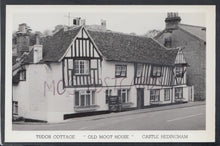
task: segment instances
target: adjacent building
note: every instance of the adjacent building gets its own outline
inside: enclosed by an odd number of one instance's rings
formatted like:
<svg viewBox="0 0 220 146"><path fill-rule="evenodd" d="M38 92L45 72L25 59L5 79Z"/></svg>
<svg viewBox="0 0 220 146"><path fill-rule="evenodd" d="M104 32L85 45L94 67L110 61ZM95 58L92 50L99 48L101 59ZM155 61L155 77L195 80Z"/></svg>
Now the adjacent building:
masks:
<svg viewBox="0 0 220 146"><path fill-rule="evenodd" d="M178 13L168 13L167 17L165 20L166 26L164 30L155 37L153 38L168 48L172 48L181 47L186 60L190 67L187 71L187 84L191 86L193 85L195 90L195 100L205 100L206 96L206 42L206 27L190 25L186 24L182 24L180 16L178 16Z"/></svg>
<svg viewBox="0 0 220 146"><path fill-rule="evenodd" d="M189 67L181 48L169 49L161 45L151 38L131 35L109 31L87 29L84 25L68 28L62 28L52 36L46 38L41 45L38 40L28 52L21 56L13 66L13 111L15 115L25 118L50 122L60 122L70 115L93 112L115 110L139 109L154 105L167 104L192 101L194 97L192 87L186 85L187 79L186 72Z"/></svg>

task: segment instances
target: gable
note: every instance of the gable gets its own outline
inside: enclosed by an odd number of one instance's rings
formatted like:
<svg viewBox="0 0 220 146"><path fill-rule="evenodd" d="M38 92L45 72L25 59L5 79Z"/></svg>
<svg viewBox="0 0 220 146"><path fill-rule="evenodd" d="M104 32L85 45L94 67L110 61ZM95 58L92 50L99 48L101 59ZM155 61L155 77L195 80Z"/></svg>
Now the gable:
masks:
<svg viewBox="0 0 220 146"><path fill-rule="evenodd" d="M203 41L206 41L206 29L205 27L197 26L190 25L184 24L179 24L179 28L187 32L193 36L194 36Z"/></svg>
<svg viewBox="0 0 220 146"><path fill-rule="evenodd" d="M101 57L100 53L99 53L97 48L92 40L88 34L88 32L84 29L86 28L82 28L78 33L75 38L71 43L68 48L67 51L64 56L67 57L82 58L86 57L87 58L101 58Z"/></svg>
<svg viewBox="0 0 220 146"><path fill-rule="evenodd" d="M175 62L175 64L187 64L187 62L186 61L182 50L179 50L176 57Z"/></svg>

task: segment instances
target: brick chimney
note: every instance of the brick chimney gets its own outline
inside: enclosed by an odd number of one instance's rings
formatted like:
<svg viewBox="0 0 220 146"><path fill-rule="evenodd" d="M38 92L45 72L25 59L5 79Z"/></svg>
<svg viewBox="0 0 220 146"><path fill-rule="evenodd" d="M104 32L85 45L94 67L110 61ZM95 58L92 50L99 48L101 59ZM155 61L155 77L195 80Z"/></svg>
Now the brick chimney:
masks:
<svg viewBox="0 0 220 146"><path fill-rule="evenodd" d="M37 63L41 61L39 60L42 60L43 56L43 47L44 46L40 45L39 35L36 35L36 43L33 47L33 63Z"/></svg>
<svg viewBox="0 0 220 146"><path fill-rule="evenodd" d="M166 29L176 29L177 28L179 23L180 23L181 19L178 15L178 13L176 12L168 12L167 14L167 18L165 20L166 25Z"/></svg>

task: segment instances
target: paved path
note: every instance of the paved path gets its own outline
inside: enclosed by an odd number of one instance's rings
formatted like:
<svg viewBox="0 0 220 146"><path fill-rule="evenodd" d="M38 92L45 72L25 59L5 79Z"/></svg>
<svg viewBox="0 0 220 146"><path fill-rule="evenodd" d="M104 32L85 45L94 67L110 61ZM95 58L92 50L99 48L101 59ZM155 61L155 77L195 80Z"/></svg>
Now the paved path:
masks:
<svg viewBox="0 0 220 146"><path fill-rule="evenodd" d="M205 130L205 102L193 102L191 103L179 104L156 107L137 110L115 113L106 114L93 116L84 117L69 119L61 123L20 123L18 122L13 124L13 130Z"/></svg>

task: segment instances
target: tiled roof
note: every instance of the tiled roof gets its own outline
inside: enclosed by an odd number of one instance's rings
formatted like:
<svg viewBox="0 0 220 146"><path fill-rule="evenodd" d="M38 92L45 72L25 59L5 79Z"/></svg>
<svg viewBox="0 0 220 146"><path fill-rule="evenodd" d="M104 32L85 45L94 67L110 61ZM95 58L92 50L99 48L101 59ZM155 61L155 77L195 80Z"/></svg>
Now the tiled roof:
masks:
<svg viewBox="0 0 220 146"><path fill-rule="evenodd" d="M206 28L205 27L197 26L190 25L184 24L179 24L178 26L179 28L184 30L200 39L204 41L206 41Z"/></svg>
<svg viewBox="0 0 220 146"><path fill-rule="evenodd" d="M104 58L110 61L115 61L136 62L149 63L154 64L173 65L178 51L176 49L172 50L168 50L153 39L141 36L137 36L120 33L115 32L101 31L94 31L88 30L88 31ZM82 27L78 27L68 31L61 30L52 36L46 39L43 44L43 60L40 62L55 62L59 60L64 54L68 48L73 39L78 33ZM24 60L24 63L33 63L33 51L31 51Z"/></svg>
<svg viewBox="0 0 220 146"><path fill-rule="evenodd" d="M74 38L78 33L80 31L81 27L78 27L71 30L65 31L62 29L51 37L48 38L44 41L43 46L43 62L48 61L58 61L64 54L68 48L68 47L71 43Z"/></svg>
<svg viewBox="0 0 220 146"><path fill-rule="evenodd" d="M116 61L137 62L149 63L154 64L173 65L175 61L175 60L178 50L168 50L152 39L150 38L139 36L130 35L121 33L109 32L94 31L88 30L88 31L98 48L101 52L104 57L108 60Z"/></svg>

